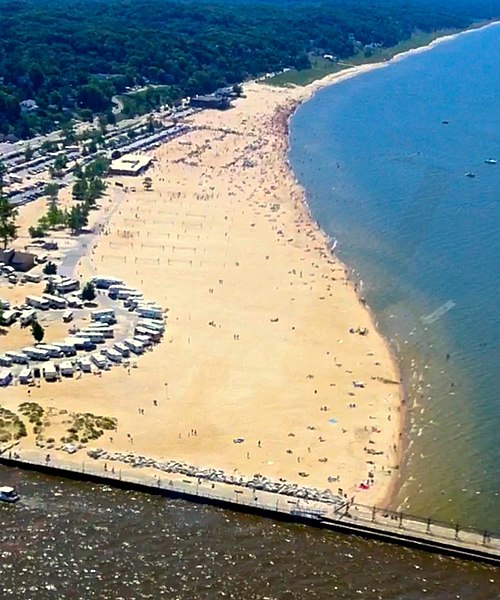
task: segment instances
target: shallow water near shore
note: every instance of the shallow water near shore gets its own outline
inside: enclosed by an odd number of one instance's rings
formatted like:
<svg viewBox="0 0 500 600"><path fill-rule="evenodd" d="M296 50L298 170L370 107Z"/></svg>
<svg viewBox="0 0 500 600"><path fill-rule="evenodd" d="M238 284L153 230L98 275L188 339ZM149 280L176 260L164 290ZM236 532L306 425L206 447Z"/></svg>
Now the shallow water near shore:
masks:
<svg viewBox="0 0 500 600"><path fill-rule="evenodd" d="M500 469L498 379L500 340L498 255L500 250L500 71L497 58L500 26L496 25L440 44L429 51L410 55L387 66L322 90L300 108L291 120L290 162L299 181L305 187L312 215L337 243L337 252L350 268L375 315L379 328L390 340L399 361L408 388L407 449L401 471L401 485L394 503L409 512L500 531ZM497 159L499 164L484 163L489 158Z"/></svg>

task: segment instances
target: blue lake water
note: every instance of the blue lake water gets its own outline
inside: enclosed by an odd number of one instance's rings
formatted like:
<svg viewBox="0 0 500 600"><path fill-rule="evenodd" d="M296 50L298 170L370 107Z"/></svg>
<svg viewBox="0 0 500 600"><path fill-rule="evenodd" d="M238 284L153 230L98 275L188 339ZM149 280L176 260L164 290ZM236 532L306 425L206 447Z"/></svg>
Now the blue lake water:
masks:
<svg viewBox="0 0 500 600"><path fill-rule="evenodd" d="M411 54L383 67L324 89L298 109L290 123L290 162L298 179L305 188L312 214L330 236L338 241L337 252L362 283L363 295L373 310L381 331L390 339L400 362L408 389L407 434L408 446L401 472L401 486L395 502L408 511L500 530L500 66L500 26L496 25L446 41L425 52ZM489 158L499 160L497 165L484 163Z"/></svg>

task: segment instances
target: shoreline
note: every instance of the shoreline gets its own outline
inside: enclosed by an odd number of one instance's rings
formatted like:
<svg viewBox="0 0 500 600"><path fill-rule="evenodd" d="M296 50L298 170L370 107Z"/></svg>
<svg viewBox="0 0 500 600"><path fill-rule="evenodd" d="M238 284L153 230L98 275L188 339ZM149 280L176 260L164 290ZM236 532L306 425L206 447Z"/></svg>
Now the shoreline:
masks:
<svg viewBox="0 0 500 600"><path fill-rule="evenodd" d="M305 88L317 88L307 97L298 101L291 107L286 117L286 125L283 133L286 145L284 160L297 187L301 190L303 207L307 217L320 231L333 258L350 273L350 266L341 260L335 252L334 241L322 228L313 215L307 199L307 191L299 182L288 159L290 144L290 122L298 108L313 98L316 92L331 85L335 85L338 81L328 81L333 76L328 76L309 85ZM399 399L402 409L399 413L399 422L393 436L393 441L397 446L396 463L400 466L403 459L404 451L400 444L405 442L404 432L406 425L407 413L404 409L407 397L403 376L396 350L380 330L376 321L376 315L368 304L359 294L349 274L347 278L354 289L358 301L368 313L373 328L384 341L392 359L393 368L399 379ZM396 474L390 478L386 491L378 505L388 508L392 508L397 493L401 484L401 472L399 468ZM362 75L364 71L359 73L352 74L352 76ZM326 83L319 87L322 82Z"/></svg>
<svg viewBox="0 0 500 600"><path fill-rule="evenodd" d="M441 36L422 46L397 53L389 59L377 62L354 66L326 76L302 87L306 93L303 98L297 99L287 113L285 133L286 143L285 162L296 184L301 190L306 215L311 221L322 233L327 243L333 241L314 218L307 200L307 191L299 182L288 159L290 143L290 123L297 110L304 104L313 98L317 92L348 79L362 75L367 72L391 65L414 55L429 51L443 43L450 42L463 35L476 33L483 29L500 26L500 21L491 21L486 23L475 25L458 32ZM402 487L405 459L405 455L411 441L409 437L409 412L413 406L407 405L407 401L411 399L410 394L412 373L408 373L406 378L401 366L401 361L397 350L388 338L382 333L377 324L376 315L365 301L363 304L369 315L373 327L384 341L390 353L394 367L399 377L399 390L401 405L399 428L393 439L398 443L397 457L398 471L390 480L386 493L379 505L392 508ZM340 260L333 246L330 250L333 257L349 271L350 266ZM357 297L360 302L362 300L356 290Z"/></svg>
<svg viewBox="0 0 500 600"><path fill-rule="evenodd" d="M371 308L362 304L345 266L332 250L332 243L310 213L306 191L299 185L288 162L288 122L298 106L321 88L390 63L386 62L348 70L314 83L302 90L260 90L261 84L249 84L249 98L239 101L230 114L208 113L190 119L195 126L187 136L159 148L155 153L154 192L131 191L123 194L111 185L102 210L110 212L105 233L97 236L78 264L78 273L107 272L121 276L170 309L168 338L153 355L139 358L137 371L119 376L116 369L100 378L86 379L88 386L65 380L54 391L44 384L32 394L46 406L65 400L70 409L81 413L88 408L118 417L120 431L104 444L116 451L128 449L156 458L163 456L246 475L262 471L268 476L298 482L296 468L306 469L318 488L331 472L333 489L338 478L350 495L363 478L362 444L357 437L348 442L331 429L340 413L346 433L352 427L367 441L369 420L362 431L354 412L336 407L332 426L311 408L316 393L327 402L332 393L326 383L342 388L334 396L354 395L352 378L367 380L371 405L362 409L361 419L388 416L379 404L385 396L386 408L403 405L400 365L390 343L378 331ZM379 355L383 356L385 377L399 382L396 402L383 388L365 358L366 348L356 336L337 338L337 344L350 343L352 350L337 346L351 373L362 364L359 374L333 376L335 364L328 362L332 339L325 335L325 327L336 336L345 335L347 323L354 327L368 324ZM389 453L379 467L401 463L403 450L404 410L398 410L400 416L384 426L384 447L396 443L397 454ZM401 476L392 466L390 477L377 471L377 484L369 490L371 503L385 506L392 501ZM137 418L137 408L152 398L162 398L161 412L148 408L147 419ZM332 295L330 285L337 289L340 305L326 311L321 301ZM304 383L304 373L315 373L321 360L317 383ZM291 272L308 264L307 283ZM6 404L13 407L23 396L19 387ZM322 461L328 457L336 460L332 469L313 461ZM239 435L244 441L245 452L232 445ZM189 434L208 427L208 437ZM280 284L288 278L294 297ZM228 327L233 329L233 340L224 337ZM141 186L136 180L127 181L127 186ZM336 270L344 274L340 278L330 275ZM78 463L86 447L74 457ZM261 255L266 248L273 260ZM266 355L274 358L271 370ZM181 430L172 434L172 423ZM130 431L136 441L130 447ZM314 436L303 429L319 431ZM301 379L297 368L305 368ZM254 416L249 424L245 414Z"/></svg>

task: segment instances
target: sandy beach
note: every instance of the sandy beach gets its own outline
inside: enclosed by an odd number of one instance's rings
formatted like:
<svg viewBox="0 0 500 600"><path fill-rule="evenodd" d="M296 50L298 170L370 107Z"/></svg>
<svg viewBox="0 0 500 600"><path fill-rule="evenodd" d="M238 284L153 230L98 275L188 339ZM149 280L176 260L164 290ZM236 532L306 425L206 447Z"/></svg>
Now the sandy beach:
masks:
<svg viewBox="0 0 500 600"><path fill-rule="evenodd" d="M277 88L253 82L245 86L245 94L228 112L205 111L187 119L192 131L156 149L149 175L153 181L152 191L144 191L141 178L109 177L108 192L92 219L99 234L88 247L76 270L83 281L95 274L119 276L168 311L166 336L153 351L135 359L131 368L115 367L110 371L28 388L19 385L2 392L1 405L13 411L24 401L36 402L46 410L42 436L55 439L55 444L40 443L40 451L56 460L58 441L68 424L67 413L90 413L116 418L118 428L85 445L70 458L80 465L91 448L103 448L111 452L133 451L156 459L175 459L244 476L261 475L346 494L361 503L387 504L397 470L402 421L399 376L387 344L376 331L370 315L347 276L346 268L330 253L329 242L307 213L304 193L289 170L286 159L288 119L294 108L321 86L378 66L371 65L338 74L306 88ZM22 208L19 246L24 242L25 228L45 210L43 201ZM28 435L16 447L16 452L34 448L35 438L28 423ZM75 244L64 232L57 234L62 246ZM16 332L5 338L16 345ZM114 185L119 180L127 189Z"/></svg>

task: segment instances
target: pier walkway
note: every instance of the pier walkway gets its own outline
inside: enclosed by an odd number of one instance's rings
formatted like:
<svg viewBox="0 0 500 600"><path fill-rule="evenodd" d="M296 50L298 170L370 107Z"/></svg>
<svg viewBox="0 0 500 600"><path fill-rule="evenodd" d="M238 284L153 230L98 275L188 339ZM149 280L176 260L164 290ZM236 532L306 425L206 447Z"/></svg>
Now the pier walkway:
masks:
<svg viewBox="0 0 500 600"><path fill-rule="evenodd" d="M472 560L481 561L500 566L500 534L435 520L431 518L425 519L385 509L367 506L338 499L330 503L307 500L260 490L173 473L167 473L150 468L138 468L124 463L109 463L88 458L82 462L75 456L66 460L57 459L43 460L40 452L23 450L22 455L11 452L0 454L0 463L11 466L79 480L85 480L126 489L132 489L221 506L244 512L262 514L283 520L299 522L323 528L377 539L391 543Z"/></svg>

